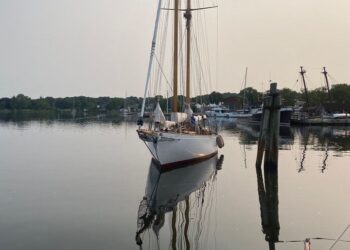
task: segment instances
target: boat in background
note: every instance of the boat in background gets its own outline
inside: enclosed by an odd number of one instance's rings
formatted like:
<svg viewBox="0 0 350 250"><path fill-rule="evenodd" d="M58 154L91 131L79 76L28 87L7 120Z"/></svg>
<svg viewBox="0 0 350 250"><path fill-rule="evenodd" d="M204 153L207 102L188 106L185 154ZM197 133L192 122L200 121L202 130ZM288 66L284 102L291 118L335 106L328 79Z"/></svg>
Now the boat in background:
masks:
<svg viewBox="0 0 350 250"><path fill-rule="evenodd" d="M290 107L282 107L280 110L280 126L290 126L291 120L291 116L294 110ZM262 117L262 112L263 114L262 108L260 108L256 110L252 114L251 120L249 122L257 124L260 124Z"/></svg>
<svg viewBox="0 0 350 250"><path fill-rule="evenodd" d="M301 102L297 104L291 117L291 123L297 125L309 125L316 126L321 125L325 126L334 125L350 125L350 115L345 112L326 111L324 106L318 108L314 107L310 107L308 92L306 85L305 76L306 72L301 65L301 71L299 72L302 78L304 89L306 103ZM325 67L323 67L323 71L321 72L325 78L327 90L329 101L329 103L332 103L332 100L329 88L328 73Z"/></svg>
<svg viewBox="0 0 350 250"><path fill-rule="evenodd" d="M205 111L205 115L208 117L226 118L234 118L236 113L229 110L230 109L222 105L221 104L217 105L210 104L209 106L209 110Z"/></svg>
<svg viewBox="0 0 350 250"><path fill-rule="evenodd" d="M218 105L209 105L210 109L206 111L205 112L206 116L210 117L221 118L247 118L252 116L252 112L251 114L250 110L244 110L232 111L228 108L220 104Z"/></svg>

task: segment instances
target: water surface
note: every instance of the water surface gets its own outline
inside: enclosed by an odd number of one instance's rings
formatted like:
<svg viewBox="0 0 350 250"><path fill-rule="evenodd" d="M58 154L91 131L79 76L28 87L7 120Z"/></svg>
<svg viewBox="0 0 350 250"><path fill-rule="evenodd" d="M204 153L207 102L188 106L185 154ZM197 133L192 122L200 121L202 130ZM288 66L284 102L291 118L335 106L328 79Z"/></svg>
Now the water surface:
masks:
<svg viewBox="0 0 350 250"><path fill-rule="evenodd" d="M255 165L258 132L254 128L244 127L227 120L218 123L225 140L225 146L217 156L205 162L161 174L152 162L150 154L145 146L137 137L135 122L102 120L78 121L46 121L0 122L0 249L139 249L135 237L137 231L144 249L274 249L303 249L303 239L312 238L312 249L328 249L350 223L349 179L350 173L350 130L342 127L291 128L281 132L278 173L271 174L271 188L266 199L258 187L266 177L257 171ZM350 249L350 230L348 229L333 249Z"/></svg>

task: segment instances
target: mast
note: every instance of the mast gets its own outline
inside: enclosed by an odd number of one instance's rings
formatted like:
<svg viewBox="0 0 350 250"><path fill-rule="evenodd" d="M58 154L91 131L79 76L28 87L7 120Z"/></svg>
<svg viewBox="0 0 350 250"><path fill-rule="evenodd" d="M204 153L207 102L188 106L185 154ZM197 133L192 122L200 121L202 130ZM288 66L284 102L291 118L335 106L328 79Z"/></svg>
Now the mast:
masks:
<svg viewBox="0 0 350 250"><path fill-rule="evenodd" d="M171 224L172 234L172 238L171 242L172 248L174 250L178 249L176 248L177 238L177 231L176 224L177 218L176 214L177 212L177 208L176 205L173 209L172 214L172 220ZM178 0L174 0L176 1Z"/></svg>
<svg viewBox="0 0 350 250"><path fill-rule="evenodd" d="M157 15L156 17L154 30L151 48L151 52L149 62L146 80L146 83L144 92L144 96L142 104L141 113L139 118L137 122L138 125L141 126L143 125L143 119L145 107L146 98L150 79L152 66L153 62L153 58L155 53L155 49L157 37L157 35L159 20L161 9L162 0L159 0L157 11Z"/></svg>
<svg viewBox="0 0 350 250"><path fill-rule="evenodd" d="M178 96L177 94L178 90L178 28L178 22L179 4L179 0L174 0L174 53L173 58L174 56L173 69L173 94L172 111L174 112L178 112L178 100L177 102Z"/></svg>
<svg viewBox="0 0 350 250"><path fill-rule="evenodd" d="M329 101L331 101L331 96L329 86L328 76L328 72L327 72L325 67L323 67L323 71L320 73L324 74L326 82L327 89Z"/></svg>
<svg viewBox="0 0 350 250"><path fill-rule="evenodd" d="M168 115L169 111L169 105L168 102L169 104L168 92L167 90L166 103L166 112Z"/></svg>
<svg viewBox="0 0 350 250"><path fill-rule="evenodd" d="M244 90L243 95L244 93L243 100L243 113L245 110L246 102L245 104L246 98L246 90L247 76L247 72L248 68L246 67L245 75L244 86Z"/></svg>
<svg viewBox="0 0 350 250"><path fill-rule="evenodd" d="M191 21L192 17L191 8L191 0L187 0L187 8L185 13L184 16L186 20L186 26L187 38L186 45L187 49L186 68L186 102L189 106L191 101L190 98L190 81L191 73L190 69L191 57Z"/></svg>
<svg viewBox="0 0 350 250"><path fill-rule="evenodd" d="M189 197L188 195L185 199L185 226L184 230L185 242L186 249L190 249L190 241L188 235L189 228L190 222L190 206Z"/></svg>
<svg viewBox="0 0 350 250"><path fill-rule="evenodd" d="M307 107L309 107L309 104L308 93L305 80L305 76L303 75L307 72L302 68L304 67L300 66L301 71L299 73L301 74L303 82L305 93Z"/></svg>

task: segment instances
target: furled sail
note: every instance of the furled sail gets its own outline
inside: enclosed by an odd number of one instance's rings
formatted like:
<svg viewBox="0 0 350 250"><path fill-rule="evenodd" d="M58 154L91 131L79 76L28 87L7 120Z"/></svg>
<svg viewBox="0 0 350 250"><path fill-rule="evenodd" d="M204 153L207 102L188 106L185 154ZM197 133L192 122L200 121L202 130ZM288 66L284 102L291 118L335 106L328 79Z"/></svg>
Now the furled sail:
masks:
<svg viewBox="0 0 350 250"><path fill-rule="evenodd" d="M187 105L186 103L184 113L188 114L187 115L187 120L189 121L191 118L193 114L193 111L188 103Z"/></svg>
<svg viewBox="0 0 350 250"><path fill-rule="evenodd" d="M157 104L153 114L153 118L154 122L163 123L166 121L164 114L159 104L159 102L157 102Z"/></svg>

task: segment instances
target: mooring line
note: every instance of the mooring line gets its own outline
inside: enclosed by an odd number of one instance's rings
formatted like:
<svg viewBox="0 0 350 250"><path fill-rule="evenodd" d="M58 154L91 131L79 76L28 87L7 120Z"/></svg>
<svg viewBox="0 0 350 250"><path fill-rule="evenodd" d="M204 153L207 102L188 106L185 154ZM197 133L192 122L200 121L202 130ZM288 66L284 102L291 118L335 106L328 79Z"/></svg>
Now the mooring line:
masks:
<svg viewBox="0 0 350 250"><path fill-rule="evenodd" d="M334 247L341 238L349 228L350 226L350 224L349 224L339 237L337 239L329 249L330 250Z"/></svg>

